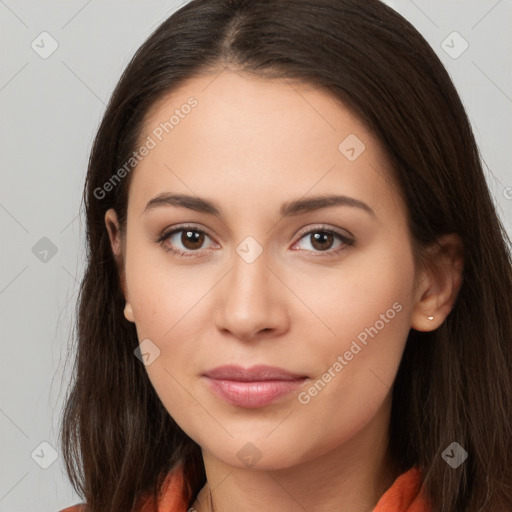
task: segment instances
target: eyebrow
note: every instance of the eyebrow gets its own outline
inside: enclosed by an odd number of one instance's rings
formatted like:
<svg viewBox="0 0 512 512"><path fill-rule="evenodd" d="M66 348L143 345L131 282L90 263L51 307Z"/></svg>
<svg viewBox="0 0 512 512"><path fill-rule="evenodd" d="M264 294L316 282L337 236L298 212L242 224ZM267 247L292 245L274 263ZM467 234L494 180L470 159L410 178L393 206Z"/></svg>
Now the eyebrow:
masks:
<svg viewBox="0 0 512 512"><path fill-rule="evenodd" d="M336 206L345 206L359 208L374 217L376 217L374 210L365 203L357 199L342 195L321 195L302 199L294 200L283 203L280 209L280 217L290 217L309 212ZM167 206L177 206L222 218L221 209L218 204L213 201L202 198L181 194L161 193L153 198L147 203L143 213L158 207Z"/></svg>

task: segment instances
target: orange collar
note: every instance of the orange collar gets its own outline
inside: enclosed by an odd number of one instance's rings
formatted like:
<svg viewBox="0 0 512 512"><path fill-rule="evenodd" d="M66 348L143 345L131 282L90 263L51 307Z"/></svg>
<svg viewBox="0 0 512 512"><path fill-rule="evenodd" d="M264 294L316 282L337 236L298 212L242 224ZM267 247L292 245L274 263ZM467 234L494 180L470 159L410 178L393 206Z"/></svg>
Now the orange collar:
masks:
<svg viewBox="0 0 512 512"><path fill-rule="evenodd" d="M431 512L432 510L430 505L421 486L421 479L422 473L419 468L413 467L398 477L394 482L382 496L372 512L387 512L391 511L398 512Z"/></svg>
<svg viewBox="0 0 512 512"><path fill-rule="evenodd" d="M414 467L398 477L382 496L372 512L431 512L431 508L421 488L421 469ZM160 499L156 507L153 498L146 498L139 512L187 512L188 503L185 494L185 485L183 473L180 468L169 474L164 482Z"/></svg>

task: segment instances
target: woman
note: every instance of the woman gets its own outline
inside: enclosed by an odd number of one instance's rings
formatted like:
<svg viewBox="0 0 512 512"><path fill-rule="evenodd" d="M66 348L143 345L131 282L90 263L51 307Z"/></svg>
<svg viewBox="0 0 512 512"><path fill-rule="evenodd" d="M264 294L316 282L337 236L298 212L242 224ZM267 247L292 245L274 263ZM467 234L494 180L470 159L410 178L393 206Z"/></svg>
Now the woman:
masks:
<svg viewBox="0 0 512 512"><path fill-rule="evenodd" d="M512 270L508 237L495 212L468 119L453 85L435 53L408 22L381 2L348 0L192 0L164 22L136 53L116 87L92 148L84 196L87 220L88 263L79 300L76 373L63 417L62 444L68 472L89 511L257 511L492 512L512 509L512 347Z"/></svg>

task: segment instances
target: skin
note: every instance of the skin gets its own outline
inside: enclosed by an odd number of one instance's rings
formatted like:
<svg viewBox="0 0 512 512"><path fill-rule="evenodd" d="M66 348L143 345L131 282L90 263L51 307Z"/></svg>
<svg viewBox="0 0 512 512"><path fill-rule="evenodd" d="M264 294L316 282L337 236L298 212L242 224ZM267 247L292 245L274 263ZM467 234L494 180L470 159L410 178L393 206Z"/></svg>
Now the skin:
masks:
<svg viewBox="0 0 512 512"><path fill-rule="evenodd" d="M104 219L119 267L126 299L125 318L136 325L139 340L151 339L161 354L145 369L164 406L183 430L201 446L215 512L312 511L369 512L398 475L393 462L386 459L392 387L410 328L428 332L440 326L453 307L461 283L462 261L460 240L452 234L440 239L444 252L429 250L438 268L420 269L414 265L406 208L392 177L390 166L378 140L351 111L324 92L304 84L259 78L224 69L221 73L197 76L159 100L148 113L141 141L193 95L199 104L139 163L130 180L126 237L120 231L115 210L109 210ZM278 366L309 377L301 388L271 404L254 410L228 404L211 392L200 374L222 364ZM309 390L363 332L398 302L402 309L365 345L306 405L298 400L298 393ZM341 194L367 203L375 215L353 206L334 206L281 219L278 213L283 202L325 194ZM179 206L162 205L143 212L149 200L163 192L185 194L215 201L221 210L221 218ZM205 234L201 245L178 232L161 244L156 241L161 234L180 223L192 223ZM352 162L337 147L351 133L365 143L365 150ZM250 264L235 249L250 235L263 252ZM319 245L311 236L326 229L336 230L355 241L350 247L335 236ZM236 454L250 442L260 459L248 467ZM208 510L206 487L193 507L200 512ZM166 245L190 252L191 257L178 256L163 250Z"/></svg>

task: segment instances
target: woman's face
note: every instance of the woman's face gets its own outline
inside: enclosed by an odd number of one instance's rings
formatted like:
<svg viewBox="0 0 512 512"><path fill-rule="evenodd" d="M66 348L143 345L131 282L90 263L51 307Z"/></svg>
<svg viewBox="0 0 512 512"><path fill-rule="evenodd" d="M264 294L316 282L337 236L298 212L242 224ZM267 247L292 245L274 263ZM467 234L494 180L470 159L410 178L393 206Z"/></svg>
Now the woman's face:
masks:
<svg viewBox="0 0 512 512"><path fill-rule="evenodd" d="M225 71L217 75L196 77L161 100L147 115L140 146L147 145L130 183L124 258L128 320L135 322L148 375L163 404L181 428L207 452L228 465L243 467L257 463L259 468L286 468L355 442L366 432L384 431L389 421L391 389L411 325L415 296L415 272L405 206L392 180L388 161L378 141L354 115L324 92L291 82L256 78ZM260 364L284 369L298 378L267 374L250 377L254 382L233 382L244 377L207 378L205 374L222 365L235 365L246 369Z"/></svg>

